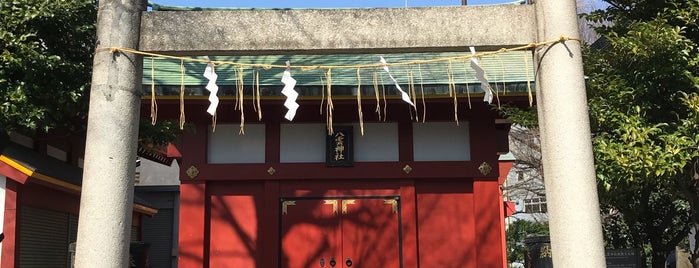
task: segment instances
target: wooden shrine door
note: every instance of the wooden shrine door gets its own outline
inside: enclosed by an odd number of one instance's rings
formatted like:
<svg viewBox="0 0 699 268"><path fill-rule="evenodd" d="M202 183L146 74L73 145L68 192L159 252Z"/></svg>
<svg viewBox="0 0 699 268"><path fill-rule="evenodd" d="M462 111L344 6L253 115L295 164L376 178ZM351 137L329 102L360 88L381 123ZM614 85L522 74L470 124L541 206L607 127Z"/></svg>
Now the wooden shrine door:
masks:
<svg viewBox="0 0 699 268"><path fill-rule="evenodd" d="M351 197L307 198L286 199L282 200L280 232L281 249L280 268L402 268L402 258L400 224L400 210L399 197L390 197Z"/></svg>

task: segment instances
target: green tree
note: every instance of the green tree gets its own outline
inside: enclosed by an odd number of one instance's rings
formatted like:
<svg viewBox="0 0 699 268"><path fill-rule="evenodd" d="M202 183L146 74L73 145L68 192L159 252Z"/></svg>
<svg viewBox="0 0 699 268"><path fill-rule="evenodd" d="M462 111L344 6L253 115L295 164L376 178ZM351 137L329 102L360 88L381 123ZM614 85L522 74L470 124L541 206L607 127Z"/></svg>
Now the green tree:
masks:
<svg viewBox="0 0 699 268"><path fill-rule="evenodd" d="M548 223L546 222L536 222L524 220L518 220L508 225L506 232L507 258L508 263L519 262L524 262L526 248L525 239L529 237L540 236L545 236L549 234Z"/></svg>
<svg viewBox="0 0 699 268"><path fill-rule="evenodd" d="M684 238L689 224L687 203L692 210L693 222L697 223L697 202L692 201L699 191L695 180L687 170L698 155L699 137L696 132L699 112L699 78L699 53L697 49L697 18L699 14L699 1L642 1L610 0L607 10L594 12L587 17L595 22L608 21L606 26L596 27L607 43L604 49L590 50L585 56L585 72L589 77L587 84L595 158L602 202L618 209L632 233L631 241L634 246L650 245L653 267L662 267L667 253ZM672 213L663 214L663 208ZM699 266L695 257L695 268Z"/></svg>
<svg viewBox="0 0 699 268"><path fill-rule="evenodd" d="M35 0L0 0L0 129L6 132L17 129L46 131L53 128L82 129L87 112L87 97L90 85L92 58L95 41L96 0L53 1Z"/></svg>
<svg viewBox="0 0 699 268"><path fill-rule="evenodd" d="M698 153L699 137L697 132L699 119L699 66L698 35L699 1L676 0L656 1L609 0L607 9L593 12L586 17L604 38L602 49L586 50L584 56L592 134L607 246L612 247L636 247L645 249L652 260L653 267L663 267L666 255L685 237L690 222L699 227L699 166ZM514 123L532 121L525 111L504 109L504 114L512 116ZM694 249L693 262L695 267L699 267L698 252Z"/></svg>
<svg viewBox="0 0 699 268"><path fill-rule="evenodd" d="M636 190L631 191L618 189L599 195L607 200L602 203L603 212L603 227L606 247L611 248L639 248L643 250L646 257L646 261L651 263L654 267L664 267L665 257L674 250L677 245L687 238L690 215L687 201L673 197L670 193L671 189L663 188L658 184L652 183L645 185L636 185Z"/></svg>
<svg viewBox="0 0 699 268"><path fill-rule="evenodd" d="M72 133L81 133L85 130L88 107L93 54L95 48L97 0L65 0L57 1L35 0L0 0L0 134L5 134L17 130L24 132L46 132L52 129L58 129ZM140 126L139 140L143 145L162 146L175 139L182 132L174 121L162 120L154 124L142 119Z"/></svg>

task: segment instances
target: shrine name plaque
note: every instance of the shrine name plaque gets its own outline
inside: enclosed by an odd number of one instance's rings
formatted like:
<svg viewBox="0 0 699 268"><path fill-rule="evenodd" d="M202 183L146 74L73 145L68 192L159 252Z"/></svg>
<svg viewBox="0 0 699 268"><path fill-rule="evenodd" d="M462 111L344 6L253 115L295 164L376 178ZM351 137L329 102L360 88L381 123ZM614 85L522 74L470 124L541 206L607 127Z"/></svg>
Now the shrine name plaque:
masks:
<svg viewBox="0 0 699 268"><path fill-rule="evenodd" d="M330 167L349 167L353 166L353 126L338 126L334 128L334 132L326 136L326 165Z"/></svg>

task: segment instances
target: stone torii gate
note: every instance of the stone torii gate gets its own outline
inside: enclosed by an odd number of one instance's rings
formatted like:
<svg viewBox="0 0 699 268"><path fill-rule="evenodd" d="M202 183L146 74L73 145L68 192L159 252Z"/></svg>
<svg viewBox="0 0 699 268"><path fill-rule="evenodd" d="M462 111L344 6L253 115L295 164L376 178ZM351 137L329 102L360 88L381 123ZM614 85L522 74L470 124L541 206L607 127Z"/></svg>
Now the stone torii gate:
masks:
<svg viewBox="0 0 699 268"><path fill-rule="evenodd" d="M529 5L463 6L426 8L271 10L145 12L145 0L101 0L99 4L97 31L98 42L94 62L76 254L76 267L127 267L132 205L142 70L142 57L131 53L109 53L112 46L169 54L192 55L273 54L454 51L466 51L468 46L477 46L480 50L524 45L566 36L578 37L575 0L539 0ZM536 79L545 181L554 265L558 267L605 267L605 263L580 48L578 41L562 41L535 51Z"/></svg>

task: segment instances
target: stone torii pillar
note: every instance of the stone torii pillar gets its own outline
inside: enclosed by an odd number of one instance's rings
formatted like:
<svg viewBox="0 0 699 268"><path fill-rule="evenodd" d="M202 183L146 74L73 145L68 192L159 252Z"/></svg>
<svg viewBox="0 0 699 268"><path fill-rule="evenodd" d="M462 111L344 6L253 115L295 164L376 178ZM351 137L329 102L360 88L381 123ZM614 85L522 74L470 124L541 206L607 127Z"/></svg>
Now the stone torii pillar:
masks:
<svg viewBox="0 0 699 268"><path fill-rule="evenodd" d="M113 47L138 48L141 12L145 10L145 1L141 0L118 1L114 0L100 0L97 25L97 50L94 57L92 83L86 141L86 147L76 249L75 267L128 267L130 236L132 217L134 176L135 172L142 70L142 56L119 52L111 54L108 48Z"/></svg>
<svg viewBox="0 0 699 268"><path fill-rule="evenodd" d="M468 46L475 46L482 50L519 46L557 38L561 35L577 36L575 0L539 0L530 5L463 6L414 8L283 10L267 10L144 12L144 0L101 0L98 18L98 50L95 56L89 115L82 197L76 254L77 267L125 267L128 256L128 231L130 227L141 80L141 57L127 53L112 54L102 49L110 47L137 48L144 51L183 55L251 55L255 54L423 52L428 51L468 51ZM559 267L601 267L605 265L584 85L579 43L570 41L540 48L536 54L538 61L537 85L543 154L554 266Z"/></svg>
<svg viewBox="0 0 699 268"><path fill-rule="evenodd" d="M543 165L553 263L557 267L606 267L599 205L593 155L580 43L576 41L568 41L537 49L536 54L538 65L536 80L538 111ZM576 4L574 0L537 0L536 4L538 25L538 37L539 41L555 39L562 35L573 37L579 37L576 13Z"/></svg>

